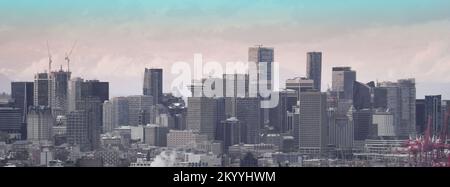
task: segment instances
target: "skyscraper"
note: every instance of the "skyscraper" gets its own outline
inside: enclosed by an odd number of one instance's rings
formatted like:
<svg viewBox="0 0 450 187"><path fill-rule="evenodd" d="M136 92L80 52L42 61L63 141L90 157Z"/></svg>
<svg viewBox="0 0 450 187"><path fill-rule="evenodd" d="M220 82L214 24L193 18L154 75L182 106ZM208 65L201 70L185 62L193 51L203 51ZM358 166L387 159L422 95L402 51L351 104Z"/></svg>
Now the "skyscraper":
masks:
<svg viewBox="0 0 450 187"><path fill-rule="evenodd" d="M108 101L105 101L103 104L103 116L102 124L103 122L102 128L103 126L103 132L105 133L110 132L116 128L117 127L113 126L113 117L114 119L113 112L113 107L112 102Z"/></svg>
<svg viewBox="0 0 450 187"><path fill-rule="evenodd" d="M67 113L68 109L68 92L67 94L68 88L68 83L70 79L71 73L72 72L66 72L61 69L59 71L51 72L50 75L49 79L50 83L50 101L49 99L51 109L54 117L61 115L65 115Z"/></svg>
<svg viewBox="0 0 450 187"><path fill-rule="evenodd" d="M169 129L167 127L163 127L156 125L148 125L144 127L144 135L143 140L144 138L144 143L149 145L152 146L159 146L163 147L167 146L167 134L169 133Z"/></svg>
<svg viewBox="0 0 450 187"><path fill-rule="evenodd" d="M398 82L401 92L402 113L401 124L400 136L405 137L409 137L410 135L415 136L416 134L416 122L415 120L416 116L415 112L416 112L415 106L416 108L415 100L416 102L416 94L415 79L399 79Z"/></svg>
<svg viewBox="0 0 450 187"><path fill-rule="evenodd" d="M287 79L285 83L286 89L289 89L294 90L297 92L302 92L314 89L314 80L308 78L300 77L296 77L292 79Z"/></svg>
<svg viewBox="0 0 450 187"><path fill-rule="evenodd" d="M318 92L313 92L302 92L300 95L300 111L299 109L300 116L299 123L294 125L294 137L295 137L300 151L306 153L318 154L323 153L328 143L327 114L327 100L326 93Z"/></svg>
<svg viewBox="0 0 450 187"><path fill-rule="evenodd" d="M397 84L392 82L382 82L381 84L380 82L380 87L386 90L386 107L393 113L394 117L394 124L396 136L400 135L399 134L398 129L399 124L400 126L401 116L401 97L400 93L401 91Z"/></svg>
<svg viewBox="0 0 450 187"><path fill-rule="evenodd" d="M144 79L143 91L143 95L150 96L154 97L153 98L153 104L157 104L161 103L163 94L163 70L161 69L149 69L145 68Z"/></svg>
<svg viewBox="0 0 450 187"><path fill-rule="evenodd" d="M223 142L223 146L225 153L228 149L228 147L237 144L241 143L241 129L240 122L237 118L233 117L232 117L222 121L221 122L217 129L217 140L221 140Z"/></svg>
<svg viewBox="0 0 450 187"><path fill-rule="evenodd" d="M275 131L281 133L289 132L291 130L288 126L287 116L288 112L292 112L293 111L293 107L297 104L297 93L295 90L287 89L279 92L278 91L279 97L279 102L277 106L273 108L270 109L269 116L270 122L270 126L274 128Z"/></svg>
<svg viewBox="0 0 450 187"><path fill-rule="evenodd" d="M120 126L126 126L128 125L129 115L129 110L128 99L125 97L115 97L110 100L103 103L103 131L104 133L113 131L116 128Z"/></svg>
<svg viewBox="0 0 450 187"><path fill-rule="evenodd" d="M314 89L321 91L321 80L322 60L322 53L320 52L308 52L307 55L307 64L306 71L307 69L306 75L307 73L307 78L313 80L314 82Z"/></svg>
<svg viewBox="0 0 450 187"><path fill-rule="evenodd" d="M372 118L372 110L370 109L365 109L357 110L352 106L349 112L351 111L352 113L351 117L353 118L348 119L353 123L354 131L354 140L357 141L363 141L369 138L371 134Z"/></svg>
<svg viewBox="0 0 450 187"><path fill-rule="evenodd" d="M150 122L151 114L153 103L153 96L139 95L137 96L129 96L126 98L128 103L128 124L132 126L145 125L149 124Z"/></svg>
<svg viewBox="0 0 450 187"><path fill-rule="evenodd" d="M353 87L353 104L356 110L364 109L369 109L372 107L371 104L371 89L368 85L355 81Z"/></svg>
<svg viewBox="0 0 450 187"><path fill-rule="evenodd" d="M34 98L34 83L32 82L11 82L11 97L14 101L13 107L14 106L15 108L19 108L22 110L23 114L26 114L28 110L28 107L32 106L34 101L33 96Z"/></svg>
<svg viewBox="0 0 450 187"><path fill-rule="evenodd" d="M394 114L394 124L397 137L406 138L412 135L416 134L416 99L415 79L401 79L396 82L383 82L378 85L387 90L387 106Z"/></svg>
<svg viewBox="0 0 450 187"><path fill-rule="evenodd" d="M70 112L66 115L67 119L67 142L72 145L78 145L82 151L85 150L92 150L90 141L89 130L91 129L92 125L90 125L88 116L88 112L82 110L78 110L76 111L72 111Z"/></svg>
<svg viewBox="0 0 450 187"><path fill-rule="evenodd" d="M372 89L373 97L372 104L373 108L387 108L387 90L385 88L379 87L373 87Z"/></svg>
<svg viewBox="0 0 450 187"><path fill-rule="evenodd" d="M267 88L272 91L272 68L274 60L274 48L262 47L263 46L258 46L256 47L250 47L248 53L248 62L251 63L256 63L257 67L257 70L258 74L265 74L265 80L267 84ZM263 68L262 63L267 63L267 68L265 72L263 71L262 66ZM258 75L258 86L261 81Z"/></svg>
<svg viewBox="0 0 450 187"><path fill-rule="evenodd" d="M219 122L218 119L218 100L213 98L203 97L188 97L187 121L187 130L197 130L199 133L207 135L210 140L214 139L216 132L216 128Z"/></svg>
<svg viewBox="0 0 450 187"><path fill-rule="evenodd" d="M236 112L235 117L239 120L242 127L241 130L242 130L241 135L242 133L241 141L245 143L252 144L256 144L260 143L260 136L261 130L263 126L261 120L261 114L260 110L260 105L261 101L257 98L236 98Z"/></svg>
<svg viewBox="0 0 450 187"><path fill-rule="evenodd" d="M373 114L373 122L372 122L376 129L376 136L381 137L394 137L395 135L394 122L394 116L392 112L388 112L390 111L388 110L384 111L375 111Z"/></svg>
<svg viewBox="0 0 450 187"><path fill-rule="evenodd" d="M103 102L109 99L109 83L107 82L101 82L97 80L86 80L86 81L80 78L74 78L69 81L68 88L68 111L70 111L79 110L79 106L77 105L77 101L89 97L98 98L100 102L104 103Z"/></svg>
<svg viewBox="0 0 450 187"><path fill-rule="evenodd" d="M439 135L442 129L442 110L441 103L442 105L441 95L428 95L430 96L425 96L425 114L426 120L428 123L428 119L431 118L431 131L432 135ZM426 125L425 130L427 127Z"/></svg>
<svg viewBox="0 0 450 187"><path fill-rule="evenodd" d="M67 134L69 143L74 144L82 145L84 150L94 150L99 147L100 135L103 129L102 127L103 123L103 109L102 105L109 97L109 82L101 82L97 80L89 80L85 81L80 78L74 78L69 81L68 90L68 110L69 114L67 116Z"/></svg>
<svg viewBox="0 0 450 187"><path fill-rule="evenodd" d="M34 106L36 107L31 107L28 113L27 124L27 139L34 142L47 141L51 140L52 136L52 129L54 124L54 120L51 113L51 109L49 107L43 106Z"/></svg>
<svg viewBox="0 0 450 187"><path fill-rule="evenodd" d="M339 98L344 99L353 99L353 85L356 80L356 72L352 70L351 71L351 67L333 67L332 70L332 91L338 92Z"/></svg>
<svg viewBox="0 0 450 187"><path fill-rule="evenodd" d="M8 107L0 107L0 130L1 132L5 132L11 135L12 134L20 135L17 139L23 139L24 135L26 138L26 130L22 129L23 120L22 115L22 110L18 108Z"/></svg>
<svg viewBox="0 0 450 187"><path fill-rule="evenodd" d="M348 111L344 115L344 111L340 111L335 107L329 106L327 110L328 124L328 132L329 144L334 146L338 149L348 151L352 149L354 140L354 124L348 119L352 118L354 108L350 107Z"/></svg>
<svg viewBox="0 0 450 187"><path fill-rule="evenodd" d="M49 106L49 96L51 91L51 87L48 73L39 73L35 75L34 84L34 106Z"/></svg>
<svg viewBox="0 0 450 187"><path fill-rule="evenodd" d="M423 135L427 127L427 120L425 108L426 107L425 100L426 99L416 99L416 130L419 135Z"/></svg>

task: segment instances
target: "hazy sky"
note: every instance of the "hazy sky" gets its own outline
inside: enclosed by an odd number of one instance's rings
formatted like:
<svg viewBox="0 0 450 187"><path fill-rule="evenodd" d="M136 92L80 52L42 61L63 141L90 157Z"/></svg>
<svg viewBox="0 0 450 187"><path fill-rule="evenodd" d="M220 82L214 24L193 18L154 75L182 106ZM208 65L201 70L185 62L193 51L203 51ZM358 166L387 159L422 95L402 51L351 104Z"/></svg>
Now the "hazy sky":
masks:
<svg viewBox="0 0 450 187"><path fill-rule="evenodd" d="M5 85L4 79L26 81L31 81L35 73L47 69L47 52L46 41L49 41L55 68L63 64L65 69L64 53L70 49L75 40L79 42L73 53L71 68L74 76L110 81L111 96L141 94L144 67L164 67L165 85L169 85L174 76L170 74L171 64L177 61L185 61L192 62L194 53L202 53L205 61L216 61L225 63L232 61L247 61L248 47L261 44L275 48L275 60L281 64L281 80L292 77L305 75L306 51L323 51L323 88L327 88L331 80L331 66L350 66L357 71L357 79L362 82L374 80L383 81L414 77L417 83L417 95L422 98L424 94L443 94L445 98L450 98L450 1L446 0L343 0L213 0L209 1L199 0L76 0L0 0L0 80L0 91L9 91L9 85Z"/></svg>

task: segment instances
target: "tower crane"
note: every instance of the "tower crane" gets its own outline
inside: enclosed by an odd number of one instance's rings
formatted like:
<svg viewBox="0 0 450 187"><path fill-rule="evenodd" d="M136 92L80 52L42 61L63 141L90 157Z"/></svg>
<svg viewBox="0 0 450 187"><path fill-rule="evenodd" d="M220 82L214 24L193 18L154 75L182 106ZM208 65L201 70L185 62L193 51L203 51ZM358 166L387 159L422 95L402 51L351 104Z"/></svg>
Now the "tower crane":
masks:
<svg viewBox="0 0 450 187"><path fill-rule="evenodd" d="M69 52L68 54L66 51L65 55L65 59L67 63L67 70L69 73L70 69L70 55L72 54L73 50L75 47L77 43L77 41L75 41L70 51Z"/></svg>
<svg viewBox="0 0 450 187"><path fill-rule="evenodd" d="M49 64L48 65L49 73L51 73L52 58L50 51L49 43L47 40L47 45L48 57L49 61L48 62Z"/></svg>

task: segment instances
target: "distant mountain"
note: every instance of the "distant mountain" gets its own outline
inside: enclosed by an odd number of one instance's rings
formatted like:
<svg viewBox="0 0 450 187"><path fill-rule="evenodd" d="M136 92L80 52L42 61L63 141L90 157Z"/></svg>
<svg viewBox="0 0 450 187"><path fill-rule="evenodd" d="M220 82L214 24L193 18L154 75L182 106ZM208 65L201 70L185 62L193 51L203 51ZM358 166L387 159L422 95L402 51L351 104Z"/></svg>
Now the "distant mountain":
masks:
<svg viewBox="0 0 450 187"><path fill-rule="evenodd" d="M7 92L5 93L10 93L10 87L11 83L10 85L11 80L6 76L2 74L0 74L0 93Z"/></svg>

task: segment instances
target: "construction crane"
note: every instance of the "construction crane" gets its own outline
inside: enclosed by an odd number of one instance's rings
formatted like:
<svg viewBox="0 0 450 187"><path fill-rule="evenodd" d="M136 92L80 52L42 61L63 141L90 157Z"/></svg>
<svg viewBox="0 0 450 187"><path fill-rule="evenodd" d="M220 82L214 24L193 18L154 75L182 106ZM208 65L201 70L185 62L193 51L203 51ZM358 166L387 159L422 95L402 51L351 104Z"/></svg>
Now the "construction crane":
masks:
<svg viewBox="0 0 450 187"><path fill-rule="evenodd" d="M69 52L68 54L66 51L65 55L65 59L67 63L67 70L69 73L70 69L70 58L69 58L73 51L73 50L75 47L77 43L77 41L75 41L70 51Z"/></svg>
<svg viewBox="0 0 450 187"><path fill-rule="evenodd" d="M52 58L50 51L49 43L47 40L47 45L48 57L49 61L48 64L49 62L48 67L49 65L48 70L50 74L51 72Z"/></svg>

